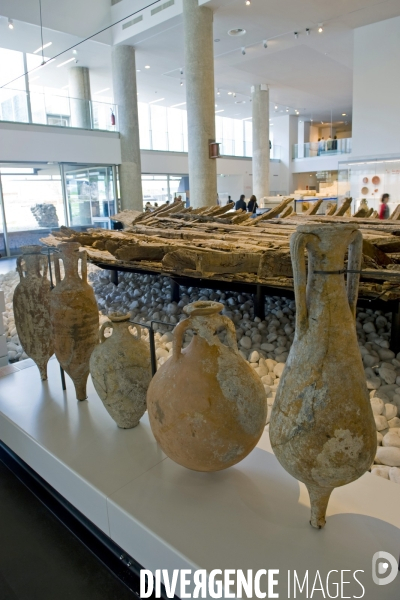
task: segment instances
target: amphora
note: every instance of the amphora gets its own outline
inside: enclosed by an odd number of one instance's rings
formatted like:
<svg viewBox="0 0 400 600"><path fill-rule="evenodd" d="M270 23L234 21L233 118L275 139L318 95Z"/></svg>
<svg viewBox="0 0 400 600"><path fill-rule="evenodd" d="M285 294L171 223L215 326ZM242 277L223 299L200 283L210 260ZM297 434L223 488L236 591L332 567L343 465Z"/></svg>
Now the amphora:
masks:
<svg viewBox="0 0 400 600"><path fill-rule="evenodd" d="M140 419L146 410L146 395L151 379L151 366L149 345L141 339L141 326L129 322L130 314L123 316L110 315L110 321L102 324L99 334L101 343L95 347L90 358L90 371L94 386L106 409L120 428L132 428L138 425ZM106 328L112 328L112 335L108 337L103 336ZM131 334L131 328L136 328L138 335Z"/></svg>
<svg viewBox="0 0 400 600"><path fill-rule="evenodd" d="M47 362L54 352L50 320L50 283L47 277L48 269L47 257L40 254L42 247L37 245L20 247L22 254L17 259L17 270L21 280L15 288L13 299L13 307L16 327L20 342L25 352L38 366L42 380L47 380ZM23 263L26 264L23 270Z"/></svg>
<svg viewBox="0 0 400 600"><path fill-rule="evenodd" d="M327 506L332 490L356 480L370 468L376 452L376 430L356 334L355 317L362 249L362 236L355 224L309 224L299 226L291 238L291 247L296 303L296 328L295 337L281 378L271 416L270 436L273 449L282 466L292 475L307 486L311 502L311 526L318 528L324 527ZM348 248L347 291L344 276L344 259ZM306 275L305 251L308 250L308 279Z"/></svg>
<svg viewBox="0 0 400 600"><path fill-rule="evenodd" d="M174 461L190 469L198 471L216 471L228 468L245 458L256 445L266 425L267 407L265 391L260 379L238 352L234 325L230 319L218 314L224 307L219 302L199 301L186 306L184 310L190 317L179 323L174 330L173 355L162 365L153 378L148 391L147 400L149 418L153 433L164 452ZM191 329L195 334L189 346L182 350L183 337L186 329ZM221 329L226 329L227 346L220 341L218 334Z"/></svg>
<svg viewBox="0 0 400 600"><path fill-rule="evenodd" d="M93 290L87 282L87 255L85 251L79 251L80 243L73 242L59 244L60 255L54 259L56 284L50 295L51 323L53 333L55 354L61 366L74 382L77 400L85 400L87 396L86 388L89 371L89 363L90 357L98 341L99 315L96 301ZM61 280L60 267L60 259L63 263L65 274ZM81 258L81 277L78 271L78 264Z"/></svg>

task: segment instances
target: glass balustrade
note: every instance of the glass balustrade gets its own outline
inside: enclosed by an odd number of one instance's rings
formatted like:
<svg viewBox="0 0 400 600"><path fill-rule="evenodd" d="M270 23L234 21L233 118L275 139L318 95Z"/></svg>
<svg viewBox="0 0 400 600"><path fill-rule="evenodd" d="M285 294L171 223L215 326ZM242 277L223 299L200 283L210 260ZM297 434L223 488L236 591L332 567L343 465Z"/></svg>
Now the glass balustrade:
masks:
<svg viewBox="0 0 400 600"><path fill-rule="evenodd" d="M0 88L0 120L27 123L80 128L113 131L118 131L117 116L117 108L115 104L96 101L91 101L54 94L32 91L28 92L16 89Z"/></svg>
<svg viewBox="0 0 400 600"><path fill-rule="evenodd" d="M310 142L303 144L295 144L293 147L293 159L302 158L309 158L323 156L327 156L339 154L349 154L352 150L352 138L343 138L341 139L334 139L322 140L315 142Z"/></svg>

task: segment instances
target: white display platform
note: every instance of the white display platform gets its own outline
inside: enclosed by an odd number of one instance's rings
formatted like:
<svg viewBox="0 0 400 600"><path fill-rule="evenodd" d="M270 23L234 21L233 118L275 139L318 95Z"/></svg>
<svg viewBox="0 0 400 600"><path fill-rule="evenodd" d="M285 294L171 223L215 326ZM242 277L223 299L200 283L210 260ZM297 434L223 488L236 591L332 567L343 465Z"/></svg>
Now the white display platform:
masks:
<svg viewBox="0 0 400 600"><path fill-rule="evenodd" d="M330 570L364 570L357 575L366 589L365 596L350 572L345 573L344 580L354 582L344 586L344 597L362 597L371 600L400 598L400 575L388 586L377 586L372 581L372 557L376 551L386 551L398 558L400 551L400 486L367 473L357 482L336 490L331 497L327 526L319 532L310 527L308 498L305 488L285 472L270 450L268 432L264 434L257 448L240 464L223 472L208 474L189 471L169 460L157 446L145 415L137 429L119 430L104 408L89 381L89 401L76 401L72 383L67 376L67 392L62 392L58 362L52 359L49 363L49 381L42 384L37 367L32 367L0 378L0 439L62 495L144 567L152 570L185 568L192 569L280 569L278 592L280 598L287 598L287 571L295 569L301 582L308 568L311 588L318 569L324 582ZM323 598L322 592L316 590L311 598ZM297 592L297 598L306 598L306 594ZM265 576L260 587L266 591Z"/></svg>

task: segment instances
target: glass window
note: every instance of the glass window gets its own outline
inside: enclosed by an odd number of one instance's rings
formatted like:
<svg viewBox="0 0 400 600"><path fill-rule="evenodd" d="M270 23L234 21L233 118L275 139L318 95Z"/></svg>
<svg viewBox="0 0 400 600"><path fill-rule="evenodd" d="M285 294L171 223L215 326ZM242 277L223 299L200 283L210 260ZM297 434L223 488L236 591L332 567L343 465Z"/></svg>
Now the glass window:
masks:
<svg viewBox="0 0 400 600"><path fill-rule="evenodd" d="M245 156L250 157L252 156L252 121L250 120L245 120L247 121L243 121L244 125L244 129L245 149Z"/></svg>
<svg viewBox="0 0 400 600"><path fill-rule="evenodd" d="M151 141L149 105L144 103L139 102L138 105L139 130L140 142L140 147L143 149L152 149Z"/></svg>
<svg viewBox="0 0 400 600"><path fill-rule="evenodd" d="M1 167L1 174L5 212L7 225L9 245L11 254L17 254L21 245L38 244L41 237L46 237L48 232L65 224L61 179L58 165L43 165L43 168L24 167L10 169L4 163Z"/></svg>
<svg viewBox="0 0 400 600"><path fill-rule="evenodd" d="M79 227L84 229L91 227L111 228L110 216L116 213L115 204L113 178L113 170L111 166L99 167L84 167L78 168L65 165L64 170L65 174L66 190L69 214L69 219L71 227Z"/></svg>
<svg viewBox="0 0 400 600"><path fill-rule="evenodd" d="M183 117L184 111L177 109L171 108L167 108L167 113L168 141L168 146L169 151L173 151L180 152L184 151L183 132Z"/></svg>
<svg viewBox="0 0 400 600"><path fill-rule="evenodd" d="M154 208L156 204L159 206L169 200L168 191L168 175L142 175L143 203L145 207L148 202Z"/></svg>
<svg viewBox="0 0 400 600"><path fill-rule="evenodd" d="M243 156L244 152L244 132L243 121L236 119L233 120L234 128L234 156Z"/></svg>
<svg viewBox="0 0 400 600"><path fill-rule="evenodd" d="M24 67L23 54L22 52L0 48L0 120L7 121L24 122L28 122L27 96L25 89ZM2 86L8 86L3 88Z"/></svg>
<svg viewBox="0 0 400 600"><path fill-rule="evenodd" d="M161 106L155 105L150 105L151 124L152 144L152 150L168 151L167 119L166 112L166 107Z"/></svg>

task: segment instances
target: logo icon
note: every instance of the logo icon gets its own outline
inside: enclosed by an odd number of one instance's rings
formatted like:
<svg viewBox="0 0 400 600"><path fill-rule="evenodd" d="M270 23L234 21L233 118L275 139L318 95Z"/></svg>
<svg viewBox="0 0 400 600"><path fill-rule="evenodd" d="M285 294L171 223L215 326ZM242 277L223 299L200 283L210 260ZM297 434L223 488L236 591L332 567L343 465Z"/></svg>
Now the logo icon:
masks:
<svg viewBox="0 0 400 600"><path fill-rule="evenodd" d="M375 553L372 559L372 577L375 584L380 585L387 585L393 582L396 578L399 567L397 560L393 555L384 551L380 551Z"/></svg>

